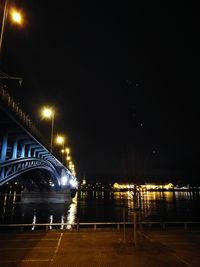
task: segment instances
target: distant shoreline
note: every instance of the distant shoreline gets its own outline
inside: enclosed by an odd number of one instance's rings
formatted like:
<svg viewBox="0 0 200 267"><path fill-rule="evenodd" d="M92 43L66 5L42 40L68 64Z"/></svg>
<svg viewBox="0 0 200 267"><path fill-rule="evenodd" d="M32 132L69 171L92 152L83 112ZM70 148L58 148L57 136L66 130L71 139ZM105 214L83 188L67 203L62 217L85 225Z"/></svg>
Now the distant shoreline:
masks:
<svg viewBox="0 0 200 267"><path fill-rule="evenodd" d="M200 191L200 188L183 189L179 189L175 188L177 189L145 189L137 190L137 192L148 192L146 191L155 192L185 192ZM78 189L78 191L101 191L118 192L123 192L134 191L134 189L101 189L97 188L92 189L88 188L89 189Z"/></svg>

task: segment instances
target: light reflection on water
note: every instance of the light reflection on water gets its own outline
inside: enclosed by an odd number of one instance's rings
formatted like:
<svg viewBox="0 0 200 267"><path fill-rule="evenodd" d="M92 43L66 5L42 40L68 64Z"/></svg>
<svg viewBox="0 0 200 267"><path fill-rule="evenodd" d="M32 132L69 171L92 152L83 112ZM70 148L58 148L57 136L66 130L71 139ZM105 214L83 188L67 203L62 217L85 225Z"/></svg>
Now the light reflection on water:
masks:
<svg viewBox="0 0 200 267"><path fill-rule="evenodd" d="M76 195L72 200L72 201L68 207L67 205L67 210L65 210L65 214L67 215L61 215L61 221L56 221L57 223L61 223L60 229L62 230L65 229L71 230L73 226L73 225L76 221L77 213L77 193ZM35 211L34 210L32 225L33 223L32 230L34 230L35 229L35 225L37 220L37 216ZM47 222L47 223L52 224L54 223L54 217L56 217L52 214L50 214L49 218ZM51 231L53 229L53 225L49 225L48 227ZM50 211L53 212L53 210Z"/></svg>
<svg viewBox="0 0 200 267"><path fill-rule="evenodd" d="M16 194L16 192L0 195L0 224L13 223L33 223L32 230L35 230L35 223L61 223L60 230L65 228L70 230L78 218L80 222L121 221L123 220L123 210L125 207L126 220L131 221L133 217L133 212L134 208L138 208L141 210L140 217L143 220L177 220L189 220L200 221L199 207L200 201L199 192L170 192L166 191L162 192L153 192L147 191L137 195L136 202L133 201L133 191L123 192L96 191L81 191L76 194L76 197L71 200L73 201L63 204L32 203L26 204L20 202L21 195ZM52 229L53 225L48 228Z"/></svg>
<svg viewBox="0 0 200 267"><path fill-rule="evenodd" d="M76 220L77 212L77 193L76 195L73 199L72 202L69 207L67 217L67 221L66 219L67 227L65 227L69 230L71 230L72 227Z"/></svg>

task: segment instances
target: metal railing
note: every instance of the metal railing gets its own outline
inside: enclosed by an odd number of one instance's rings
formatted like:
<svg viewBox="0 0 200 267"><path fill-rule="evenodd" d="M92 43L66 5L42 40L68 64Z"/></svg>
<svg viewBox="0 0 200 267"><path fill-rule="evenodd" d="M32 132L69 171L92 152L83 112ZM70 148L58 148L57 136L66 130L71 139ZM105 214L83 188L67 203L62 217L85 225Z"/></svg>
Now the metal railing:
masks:
<svg viewBox="0 0 200 267"><path fill-rule="evenodd" d="M50 146L46 141L41 133L31 119L23 110L19 103L15 100L5 88L0 84L0 99L6 106L14 115L16 117L15 120L17 117L22 124L24 126L35 136L41 140L45 146L49 147Z"/></svg>
<svg viewBox="0 0 200 267"><path fill-rule="evenodd" d="M66 223L35 223L27 224L23 223L17 224L0 224L0 231L3 227L3 229L7 228L11 229L12 228L17 228L21 230L22 232L24 229L31 228L33 231L36 228L48 231L49 230L75 230L79 231L81 229L79 228L92 229L96 232L97 228L100 229L110 228L119 230L125 227L129 226L130 227L134 225L134 222L81 222L77 221L77 222L72 224ZM182 227L186 230L189 226L199 226L200 228L200 221L156 221L158 222L152 221L153 222L147 221L136 221L136 226L141 229L148 227L148 229L153 226L159 227L164 230L168 226L177 226Z"/></svg>
<svg viewBox="0 0 200 267"><path fill-rule="evenodd" d="M1 98L5 103L15 114L20 120L21 121L30 129L34 132L37 132L38 134L38 131L28 115L26 114L25 113L20 106L20 104L14 100L14 99L9 93L6 89L1 86L0 87L0 96Z"/></svg>

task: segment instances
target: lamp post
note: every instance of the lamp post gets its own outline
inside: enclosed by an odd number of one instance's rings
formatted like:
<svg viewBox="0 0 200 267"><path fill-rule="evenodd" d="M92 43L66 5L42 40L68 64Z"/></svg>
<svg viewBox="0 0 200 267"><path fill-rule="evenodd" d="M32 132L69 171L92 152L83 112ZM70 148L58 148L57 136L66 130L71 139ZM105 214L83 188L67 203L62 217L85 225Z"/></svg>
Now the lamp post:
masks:
<svg viewBox="0 0 200 267"><path fill-rule="evenodd" d="M43 118L50 119L51 119L51 136L50 151L52 154L53 150L53 146L54 130L54 121L55 113L53 109L53 108L48 107L44 107L42 110L42 114Z"/></svg>
<svg viewBox="0 0 200 267"><path fill-rule="evenodd" d="M20 12L13 8L9 11L9 0L5 0L3 15L2 26L1 26L0 43L0 58L2 54L3 43L3 39L5 30L6 22L8 16L8 12L10 13L11 18L12 22L14 22L16 24L21 25L23 20L22 18L22 14Z"/></svg>
<svg viewBox="0 0 200 267"><path fill-rule="evenodd" d="M0 41L0 56L2 53L2 45L4 32L6 20L7 19L8 7L8 0L6 0L5 3L4 7L3 18L1 30Z"/></svg>
<svg viewBox="0 0 200 267"><path fill-rule="evenodd" d="M56 142L58 145L62 145L62 147L63 147L61 152L62 154L62 162L63 164L64 153L65 141L65 137L61 135L57 135Z"/></svg>

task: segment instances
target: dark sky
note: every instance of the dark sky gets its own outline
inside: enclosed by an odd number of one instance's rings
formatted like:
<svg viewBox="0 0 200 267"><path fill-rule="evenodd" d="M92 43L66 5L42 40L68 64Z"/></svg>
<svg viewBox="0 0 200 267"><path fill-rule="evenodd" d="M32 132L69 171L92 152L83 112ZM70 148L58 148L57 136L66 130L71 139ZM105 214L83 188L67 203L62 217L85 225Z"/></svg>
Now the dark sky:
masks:
<svg viewBox="0 0 200 267"><path fill-rule="evenodd" d="M199 65L197 61L198 41L198 18L195 14L193 7L181 5L177 8L173 6L162 6L151 2L147 5L142 1L106 1L77 2L73 1L16 1L24 11L26 23L22 30L7 22L4 44L2 69L9 74L23 77L24 81L22 87L18 87L16 82L9 85L12 92L48 139L50 135L50 124L40 120L38 115L39 109L44 103L56 106L55 132L61 131L67 135L76 166L78 179L82 179L84 175L90 181L119 181L178 180L193 181L197 180L198 144L199 138L197 133L199 104L197 94Z"/></svg>

